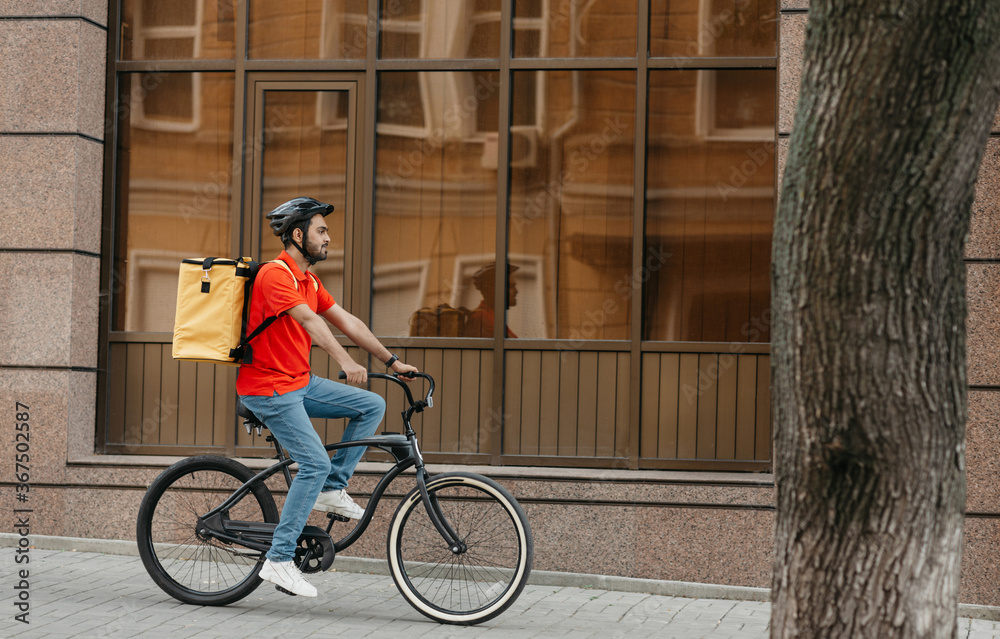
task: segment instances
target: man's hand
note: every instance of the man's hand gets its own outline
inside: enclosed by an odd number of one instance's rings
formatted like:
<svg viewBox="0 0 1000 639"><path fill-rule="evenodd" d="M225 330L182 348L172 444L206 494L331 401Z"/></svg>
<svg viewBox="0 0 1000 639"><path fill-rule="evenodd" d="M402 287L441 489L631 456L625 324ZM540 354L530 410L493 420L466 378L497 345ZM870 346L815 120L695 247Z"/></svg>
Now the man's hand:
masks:
<svg viewBox="0 0 1000 639"><path fill-rule="evenodd" d="M340 366L347 376L347 383L362 384L367 382L368 377L366 368L352 361L349 364Z"/></svg>
<svg viewBox="0 0 1000 639"><path fill-rule="evenodd" d="M416 373L420 371L416 367L406 364L399 360L393 363L391 370L398 374L412 372ZM406 377L401 377L399 378L406 382L412 382L414 378Z"/></svg>

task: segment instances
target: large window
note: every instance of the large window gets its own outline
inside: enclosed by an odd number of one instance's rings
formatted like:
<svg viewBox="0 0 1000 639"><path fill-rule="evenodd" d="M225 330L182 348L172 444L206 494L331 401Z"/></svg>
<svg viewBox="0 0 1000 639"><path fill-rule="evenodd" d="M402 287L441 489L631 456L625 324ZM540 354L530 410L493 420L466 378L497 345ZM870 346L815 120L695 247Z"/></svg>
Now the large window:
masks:
<svg viewBox="0 0 1000 639"><path fill-rule="evenodd" d="M121 74L119 100L123 117L120 123L117 151L116 246L114 313L110 328L116 331L143 332L172 332L176 289L177 265L182 258L197 255L228 255L231 251L233 174L230 170L232 151L233 115L231 101L217 98L233 94L233 73L153 73Z"/></svg>
<svg viewBox="0 0 1000 639"><path fill-rule="evenodd" d="M770 463L769 332L771 228L775 203L776 22L776 0L180 0L112 2L114 67L109 72L109 121L105 286L109 299L102 352L100 449L106 452L193 454L207 449L242 455L269 454L265 443L237 432L233 404L235 369L172 360L170 353L177 266L181 258L216 255L272 259L282 248L262 217L278 203L303 194L331 202L329 259L313 267L341 305L367 323L390 349L439 380L434 408L413 420L428 458L434 462L591 467L767 470ZM338 365L314 348L313 372L335 378ZM390 417L402 409L393 388L371 384L388 398ZM330 420L315 425L326 439L339 436L343 424ZM351 353L376 371L383 367L352 347Z"/></svg>
<svg viewBox="0 0 1000 639"><path fill-rule="evenodd" d="M456 59L497 58L499 54L500 0L468 0L461 2L443 2L439 0L392 0L381 3L381 39L380 58L414 59L419 58L442 59Z"/></svg>
<svg viewBox="0 0 1000 639"><path fill-rule="evenodd" d="M437 72L381 72L377 116L372 328L377 334L391 336L490 337L468 327L467 314L485 300L492 306L493 298L481 296L482 279L473 277L483 266L496 263L497 151L497 108L499 85L497 73Z"/></svg>
<svg viewBox="0 0 1000 639"><path fill-rule="evenodd" d="M167 60L232 59L235 53L234 2L207 0L123 0L122 5L120 55L123 60Z"/></svg>
<svg viewBox="0 0 1000 639"><path fill-rule="evenodd" d="M777 4L770 0L650 0L650 51L653 56L710 57L745 56L774 56L776 51Z"/></svg>
<svg viewBox="0 0 1000 639"><path fill-rule="evenodd" d="M660 70L650 73L647 137L646 253L658 267L648 271L643 318L644 339L680 342L769 342L769 287L771 231L775 201L775 74L774 70Z"/></svg>
<svg viewBox="0 0 1000 639"><path fill-rule="evenodd" d="M512 96L509 249L511 263L527 271L511 275L519 287L531 271L538 295L521 299L508 311L509 325L514 336L526 338L625 340L630 336L630 305L627 301L628 289L616 288L616 282L629 283L632 260L632 226L635 137L635 71L516 71L512 79Z"/></svg>
<svg viewBox="0 0 1000 639"><path fill-rule="evenodd" d="M247 53L249 58L278 60L287 59L364 59L368 47L367 0L249 0L249 44Z"/></svg>
<svg viewBox="0 0 1000 639"><path fill-rule="evenodd" d="M613 0L513 0L513 44L515 56L529 58L566 58L635 57L637 47L637 3Z"/></svg>

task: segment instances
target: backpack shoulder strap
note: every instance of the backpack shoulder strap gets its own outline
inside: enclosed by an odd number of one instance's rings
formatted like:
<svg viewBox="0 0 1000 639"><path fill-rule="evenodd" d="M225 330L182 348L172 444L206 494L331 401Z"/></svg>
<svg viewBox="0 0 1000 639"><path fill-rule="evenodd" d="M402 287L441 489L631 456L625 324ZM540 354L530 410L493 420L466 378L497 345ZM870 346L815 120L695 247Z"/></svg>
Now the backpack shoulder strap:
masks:
<svg viewBox="0 0 1000 639"><path fill-rule="evenodd" d="M252 363L252 350L250 346L250 342L274 322L278 319L278 316L271 316L264 319L256 329L242 339L237 348L230 351L230 356L239 361L248 364ZM267 263L274 263L279 265L287 271L292 278L293 284L297 292L298 288L297 281L289 266L280 260L274 260ZM316 275L306 271L313 283L314 289L318 291L318 281ZM243 332L245 332L246 327L244 323Z"/></svg>
<svg viewBox="0 0 1000 639"><path fill-rule="evenodd" d="M297 280L289 266L283 260L274 260L268 263L273 263L278 264L286 270L292 277L293 283L297 292L298 288ZM313 283L314 291L318 291L318 281L316 275L306 270L306 273Z"/></svg>
<svg viewBox="0 0 1000 639"><path fill-rule="evenodd" d="M297 292L298 288L297 280L294 275L290 268L284 261L275 259L267 263L271 263L279 265L292 277L293 284Z"/></svg>

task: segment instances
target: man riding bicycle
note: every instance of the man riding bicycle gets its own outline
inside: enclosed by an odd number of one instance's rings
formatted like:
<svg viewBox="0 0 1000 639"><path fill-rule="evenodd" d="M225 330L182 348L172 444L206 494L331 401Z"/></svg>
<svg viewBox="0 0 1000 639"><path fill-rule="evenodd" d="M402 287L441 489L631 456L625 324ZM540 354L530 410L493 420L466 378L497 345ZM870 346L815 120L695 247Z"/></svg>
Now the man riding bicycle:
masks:
<svg viewBox="0 0 1000 639"><path fill-rule="evenodd" d="M346 492L346 486L364 452L363 445L339 450L331 460L309 418L350 418L341 441L360 439L374 434L385 412L385 401L377 394L310 374L309 355L313 343L328 353L346 374L349 383L365 384L368 370L354 361L338 342L323 317L352 341L397 373L416 372L416 368L404 363L384 347L362 321L338 305L308 267L326 259L330 240L325 218L335 207L304 196L281 204L266 216L275 235L280 236L285 248L273 263L263 264L255 278L247 327L248 335L268 317L277 316L277 320L254 339L239 370L236 388L241 400L268 428L279 443L298 464L298 471L289 489L260 577L293 594L315 597L318 593L293 564L294 552L311 510L327 511L359 520L364 512Z"/></svg>

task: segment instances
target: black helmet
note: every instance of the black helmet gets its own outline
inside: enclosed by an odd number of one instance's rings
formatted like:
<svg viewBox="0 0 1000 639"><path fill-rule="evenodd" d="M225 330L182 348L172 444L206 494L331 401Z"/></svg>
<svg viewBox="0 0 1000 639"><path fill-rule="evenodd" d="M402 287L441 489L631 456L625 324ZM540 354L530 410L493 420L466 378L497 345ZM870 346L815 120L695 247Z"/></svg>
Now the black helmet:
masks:
<svg viewBox="0 0 1000 639"><path fill-rule="evenodd" d="M279 205L266 216L275 235L280 237L290 230L298 222L311 219L316 214L328 215L334 211L333 205L323 203L309 197L298 197Z"/></svg>

